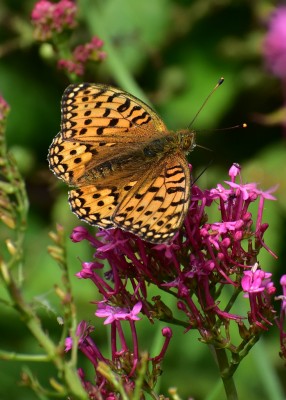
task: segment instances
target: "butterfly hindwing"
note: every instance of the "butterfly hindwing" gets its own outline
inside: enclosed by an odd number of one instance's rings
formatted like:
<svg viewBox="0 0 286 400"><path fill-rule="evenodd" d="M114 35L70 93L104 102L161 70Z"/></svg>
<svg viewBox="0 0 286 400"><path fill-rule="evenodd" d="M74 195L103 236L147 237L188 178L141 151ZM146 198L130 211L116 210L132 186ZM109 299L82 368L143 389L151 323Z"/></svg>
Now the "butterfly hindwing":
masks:
<svg viewBox="0 0 286 400"><path fill-rule="evenodd" d="M167 157L161 160L159 164L153 170L146 173L142 177L133 187L131 191L127 193L123 200L119 203L115 213L112 219L117 226L128 231L132 232L141 237L145 240L158 243L169 241L182 224L188 209L190 197L190 171L185 157L180 154L175 154L171 157Z"/></svg>
<svg viewBox="0 0 286 400"><path fill-rule="evenodd" d="M188 165L184 157L177 156L170 159L166 159L157 166L156 171L149 170L137 181L127 182L119 188L98 188L93 185L84 186L69 192L69 201L73 212L82 220L92 225L96 225L106 229L118 227L135 234L148 241L159 243L170 240L182 224L189 205L190 193L190 174Z"/></svg>
<svg viewBox="0 0 286 400"><path fill-rule="evenodd" d="M96 225L106 229L114 227L111 217L113 215L118 204L119 194L116 188L111 188L99 189L93 185L88 185L78 189L71 190L69 193L69 201L72 211L76 214L78 218L92 225Z"/></svg>
<svg viewBox="0 0 286 400"><path fill-rule="evenodd" d="M97 151L94 146L83 142L67 142L63 139L61 132L54 139L49 149L48 160L50 168L54 173L57 176L68 184L72 185L76 184L81 177L85 174L87 165L90 164L93 157L96 157Z"/></svg>

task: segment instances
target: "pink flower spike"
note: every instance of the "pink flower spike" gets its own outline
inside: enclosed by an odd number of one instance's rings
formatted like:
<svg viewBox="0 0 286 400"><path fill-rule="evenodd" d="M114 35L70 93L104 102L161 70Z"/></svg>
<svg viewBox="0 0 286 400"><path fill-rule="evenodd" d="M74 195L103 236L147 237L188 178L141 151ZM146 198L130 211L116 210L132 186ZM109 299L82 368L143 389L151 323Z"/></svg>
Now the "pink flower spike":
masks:
<svg viewBox="0 0 286 400"><path fill-rule="evenodd" d="M280 279L280 285L282 286L283 290L283 294L286 295L286 275L282 275L282 277Z"/></svg>
<svg viewBox="0 0 286 400"><path fill-rule="evenodd" d="M72 348L73 342L71 337L67 337L65 340L65 350L63 351L67 352L71 350Z"/></svg>
<svg viewBox="0 0 286 400"><path fill-rule="evenodd" d="M274 186L269 189L265 191L259 190L256 191L257 193L258 194L265 199L270 200L277 200L275 196L271 196L273 195L271 193L275 192L278 188L279 185L276 185Z"/></svg>
<svg viewBox="0 0 286 400"><path fill-rule="evenodd" d="M35 5L33 11L32 9L31 17L33 21L37 21L47 17L48 14L49 16L52 6L53 6L51 2L46 0L39 0Z"/></svg>
<svg viewBox="0 0 286 400"><path fill-rule="evenodd" d="M229 170L229 175L231 178L232 182L234 182L236 177L240 174L241 168L239 165L240 164L234 163Z"/></svg>
<svg viewBox="0 0 286 400"><path fill-rule="evenodd" d="M104 43L102 40L97 37L93 37L91 41L84 44L78 45L73 51L71 59L63 59L58 62L58 67L66 70L71 73L74 73L79 76L84 74L86 66L88 61L93 61L97 62L101 61L105 58L106 54L100 50Z"/></svg>
<svg viewBox="0 0 286 400"><path fill-rule="evenodd" d="M140 320L140 318L136 316L141 312L142 307L142 303L141 302L137 302L134 306L130 313L130 318L127 319L138 320Z"/></svg>
<svg viewBox="0 0 286 400"><path fill-rule="evenodd" d="M99 49L104 45L104 41L98 37L96 36L94 36L91 41L91 42L94 47L95 48Z"/></svg>
<svg viewBox="0 0 286 400"><path fill-rule="evenodd" d="M80 342L84 340L94 329L94 327L90 325L90 324L83 320L78 325L76 331L76 335L80 338L79 340Z"/></svg>
<svg viewBox="0 0 286 400"><path fill-rule="evenodd" d="M73 242L79 242L83 240L88 239L89 235L87 228L80 226L78 226L74 228L70 237Z"/></svg>
<svg viewBox="0 0 286 400"><path fill-rule="evenodd" d="M92 279L94 276L94 270L102 269L103 268L103 264L98 263L97 261L92 261L94 262L83 262L82 265L82 270L76 273L75 276L76 276L80 279Z"/></svg>
<svg viewBox="0 0 286 400"><path fill-rule="evenodd" d="M82 76L84 73L84 65L79 62L78 62L71 60L60 59L57 64L58 69L62 69L65 70L70 73L73 73L78 76Z"/></svg>
<svg viewBox="0 0 286 400"><path fill-rule="evenodd" d="M243 184L238 184L230 181L226 181L224 182L230 186L230 187L234 189L238 189L242 194L243 198L244 201L250 198L250 197L254 192L256 195L257 198L257 186L255 183ZM253 201L256 199L254 198L251 200Z"/></svg>
<svg viewBox="0 0 286 400"><path fill-rule="evenodd" d="M268 225L262 218L266 198L272 200L272 188L266 192L259 191L257 183L243 184L242 173L239 166L234 164L230 169L227 184L217 184L215 189L203 190L195 186L191 186L191 199L184 222L173 238L171 243L150 243L127 231L118 228L95 231L93 239L80 229L74 232L73 241L87 239L95 251L92 259L82 262L82 270L77 276L90 279L95 285L97 296L95 315L102 319L101 325L110 325L110 360L105 360L109 367L117 373L120 367L123 387L131 394L141 363L141 350L137 336L141 323L136 322L141 318L148 318L151 323L156 319L177 323L181 320L184 331L197 330L204 342L220 346L236 356L239 349L236 338L232 339L237 324L242 345L247 342L254 344L262 331L267 330L276 316L273 303L275 289L271 273L263 271L253 260L259 260L259 252L262 247L267 248L262 239ZM106 399L110 398L108 381L96 370L101 355L91 334L80 343L79 350L90 359L95 368L96 391L91 393ZM157 373L158 364L164 357L172 335L171 329L164 327L161 349L148 356L149 366ZM173 307L161 300L161 291L176 297L178 310L173 313ZM234 313L233 305L236 295L247 297L238 314ZM91 47L79 48L77 55L82 62ZM286 310L281 314L280 327L286 318ZM283 281L286 294L286 274ZM285 334L285 360L286 358L286 332ZM285 294L282 306L286 307ZM148 221L155 226L156 222L152 220ZM131 334L125 337L128 328ZM73 345L67 341L67 348Z"/></svg>
<svg viewBox="0 0 286 400"><path fill-rule="evenodd" d="M229 231L234 231L239 229L243 226L243 222L242 220L238 220L236 221L224 222L220 223L218 222L211 225L211 229L218 232L218 234L223 234L228 232Z"/></svg>
<svg viewBox="0 0 286 400"><path fill-rule="evenodd" d="M282 299L281 311L284 313L286 312L286 275L282 275L281 279L280 280L280 284L282 287L283 292L283 296L280 296L278 297Z"/></svg>
<svg viewBox="0 0 286 400"><path fill-rule="evenodd" d="M165 355L169 344L173 334L173 333L171 329L172 328L166 327L162 329L162 334L165 338L165 341L163 346L159 355L151 359L154 362L160 362L163 358Z"/></svg>
<svg viewBox="0 0 286 400"><path fill-rule="evenodd" d="M98 304L98 308L95 314L97 317L104 318L108 317L107 318L104 323L104 325L109 324L115 321L122 320L131 320L135 321L140 319L137 315L141 310L142 306L141 302L136 303L131 311L130 311L126 308L115 307L113 306L108 305L103 301L99 303Z"/></svg>
<svg viewBox="0 0 286 400"><path fill-rule="evenodd" d="M213 199L220 198L224 201L227 201L230 195L233 194L233 191L229 189L224 188L221 184L218 184L216 188L210 190L210 195Z"/></svg>
<svg viewBox="0 0 286 400"><path fill-rule="evenodd" d="M39 0L35 5L33 10L31 14L31 18L33 23L35 27L35 37L39 40L44 41L51 38L54 33L60 33L67 29L73 29L76 25L76 19L77 8L74 2L70 0L61 0L57 3L53 3L49 1L45 0Z"/></svg>
<svg viewBox="0 0 286 400"><path fill-rule="evenodd" d="M267 68L272 72L272 74L282 79L286 78L286 6L281 6L276 8L275 12L271 16L269 23L269 28L264 41L263 48L264 56Z"/></svg>
<svg viewBox="0 0 286 400"><path fill-rule="evenodd" d="M269 286L270 282L270 278L273 274L262 271L264 270L258 269L258 264L256 263L252 268L250 271L245 271L241 281L241 285L244 292L249 293L255 293L262 292Z"/></svg>

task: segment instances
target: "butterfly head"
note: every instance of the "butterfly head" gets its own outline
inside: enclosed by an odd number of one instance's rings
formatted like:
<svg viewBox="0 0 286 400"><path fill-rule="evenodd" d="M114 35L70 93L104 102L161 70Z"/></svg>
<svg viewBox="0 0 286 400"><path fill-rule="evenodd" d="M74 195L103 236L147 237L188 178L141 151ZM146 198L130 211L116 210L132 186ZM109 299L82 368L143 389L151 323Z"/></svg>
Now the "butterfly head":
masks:
<svg viewBox="0 0 286 400"><path fill-rule="evenodd" d="M187 153L193 150L195 146L195 132L193 131L188 130L178 131L179 140L181 149L185 152Z"/></svg>

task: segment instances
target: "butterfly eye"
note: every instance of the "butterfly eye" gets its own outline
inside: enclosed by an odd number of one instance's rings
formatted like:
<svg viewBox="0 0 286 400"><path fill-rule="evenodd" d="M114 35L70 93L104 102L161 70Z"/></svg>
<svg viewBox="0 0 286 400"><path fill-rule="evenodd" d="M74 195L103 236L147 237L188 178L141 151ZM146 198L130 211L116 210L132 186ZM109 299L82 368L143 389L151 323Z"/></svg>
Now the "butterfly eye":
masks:
<svg viewBox="0 0 286 400"><path fill-rule="evenodd" d="M195 146L195 132L185 131L181 131L176 134L180 137L179 138L180 146L183 151L187 152L192 151Z"/></svg>

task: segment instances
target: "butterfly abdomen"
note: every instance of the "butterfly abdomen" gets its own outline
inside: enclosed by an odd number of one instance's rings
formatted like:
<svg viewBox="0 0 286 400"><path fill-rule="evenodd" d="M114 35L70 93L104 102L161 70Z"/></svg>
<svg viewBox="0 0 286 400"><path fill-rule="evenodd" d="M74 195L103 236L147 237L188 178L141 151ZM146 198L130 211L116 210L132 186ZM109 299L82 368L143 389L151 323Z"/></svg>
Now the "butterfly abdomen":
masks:
<svg viewBox="0 0 286 400"><path fill-rule="evenodd" d="M126 152L121 155L112 156L109 161L105 161L86 171L80 182L83 181L86 183L108 177L119 171L130 171L134 170L134 164L141 167L144 170L151 161L161 158L169 152L174 150L175 148L179 148L179 143L177 137L173 135L166 135L162 138L151 141L146 145L133 145L129 149L127 145ZM93 159L93 162L96 162L96 154Z"/></svg>
<svg viewBox="0 0 286 400"><path fill-rule="evenodd" d="M161 154L164 152L164 143L162 139L159 139L155 140L148 145L143 148L143 152L146 157L156 157L156 155Z"/></svg>

